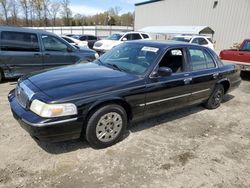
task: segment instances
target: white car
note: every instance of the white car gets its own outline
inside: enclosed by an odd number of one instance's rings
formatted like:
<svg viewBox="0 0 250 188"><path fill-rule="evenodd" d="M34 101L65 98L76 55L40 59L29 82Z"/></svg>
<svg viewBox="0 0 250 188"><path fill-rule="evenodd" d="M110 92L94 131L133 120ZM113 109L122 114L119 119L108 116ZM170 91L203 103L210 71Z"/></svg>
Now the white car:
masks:
<svg viewBox="0 0 250 188"><path fill-rule="evenodd" d="M72 45L73 45L80 48L90 48L88 46L88 42L86 41L81 41L77 39L71 37L65 36L61 36L61 38L62 38Z"/></svg>
<svg viewBox="0 0 250 188"><path fill-rule="evenodd" d="M184 42L192 43L207 47L213 50L214 50L214 46L213 42L211 38L207 36L197 35L179 35L174 37L173 36L172 40Z"/></svg>
<svg viewBox="0 0 250 188"><path fill-rule="evenodd" d="M126 41L135 40L151 40L151 38L148 34L141 32L129 32L125 33L119 33L113 34L107 38L106 39L97 41L94 45L93 49L97 51L102 53L107 51L120 44Z"/></svg>

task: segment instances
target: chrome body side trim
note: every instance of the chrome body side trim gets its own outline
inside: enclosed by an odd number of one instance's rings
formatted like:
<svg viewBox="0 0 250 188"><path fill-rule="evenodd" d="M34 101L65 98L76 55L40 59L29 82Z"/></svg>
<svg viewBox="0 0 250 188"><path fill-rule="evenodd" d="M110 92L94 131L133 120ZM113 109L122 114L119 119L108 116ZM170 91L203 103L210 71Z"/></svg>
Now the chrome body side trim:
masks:
<svg viewBox="0 0 250 188"><path fill-rule="evenodd" d="M200 90L201 91L192 92L192 95L195 94L203 93L204 92L212 90L209 88L208 89Z"/></svg>
<svg viewBox="0 0 250 188"><path fill-rule="evenodd" d="M64 123L75 121L79 118L72 118L70 119L63 120L52 122L45 123L47 122L41 123L32 123L24 119L22 119L23 122L29 125L36 127L40 127L52 125Z"/></svg>
<svg viewBox="0 0 250 188"><path fill-rule="evenodd" d="M201 93L212 90L209 88L207 89L206 89L194 92L181 95L176 96L163 99L154 101L148 102L144 104L139 104L140 108L141 107L153 104L162 102L171 100L184 97L193 95Z"/></svg>

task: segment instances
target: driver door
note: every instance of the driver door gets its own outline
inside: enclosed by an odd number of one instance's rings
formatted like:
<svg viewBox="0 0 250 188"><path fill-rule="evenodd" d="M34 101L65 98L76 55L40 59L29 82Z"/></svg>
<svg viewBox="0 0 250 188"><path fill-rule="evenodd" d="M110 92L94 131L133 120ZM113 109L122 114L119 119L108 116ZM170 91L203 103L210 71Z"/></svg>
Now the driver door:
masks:
<svg viewBox="0 0 250 188"><path fill-rule="evenodd" d="M64 42L57 37L56 36L48 35L42 35L42 42L44 50L43 53L44 68L47 69L47 68L51 68L59 66L69 65L73 64L77 61L74 56L74 52L71 52L68 50L69 46L64 43L66 42Z"/></svg>
<svg viewBox="0 0 250 188"><path fill-rule="evenodd" d="M147 87L146 101L145 105L146 107L146 114L150 116L158 115L177 108L187 105L192 91L191 80L192 82L187 64L186 48L174 48L167 51L153 72L156 71L160 67L167 67L173 70L172 75L165 77L153 76L152 72L148 80L146 87Z"/></svg>
<svg viewBox="0 0 250 188"><path fill-rule="evenodd" d="M243 44L241 49L240 50L239 52L238 50L238 60L241 62L249 62L250 58L250 41L248 40L246 40Z"/></svg>

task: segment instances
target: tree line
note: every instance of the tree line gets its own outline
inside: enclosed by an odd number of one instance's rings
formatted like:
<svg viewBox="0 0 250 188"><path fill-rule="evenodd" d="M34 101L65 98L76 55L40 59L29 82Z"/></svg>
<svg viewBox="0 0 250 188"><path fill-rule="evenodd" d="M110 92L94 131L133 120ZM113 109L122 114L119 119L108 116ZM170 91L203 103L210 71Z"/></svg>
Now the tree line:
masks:
<svg viewBox="0 0 250 188"><path fill-rule="evenodd" d="M0 0L0 25L8 25L33 27L50 26L82 26L105 25L132 26L133 26L134 22L134 14L130 12L122 14L120 14L121 8L119 7L113 7L106 11L92 16L88 16L84 15L84 9L82 14L73 14L70 8L70 0L60 0L56 1L48 0Z"/></svg>

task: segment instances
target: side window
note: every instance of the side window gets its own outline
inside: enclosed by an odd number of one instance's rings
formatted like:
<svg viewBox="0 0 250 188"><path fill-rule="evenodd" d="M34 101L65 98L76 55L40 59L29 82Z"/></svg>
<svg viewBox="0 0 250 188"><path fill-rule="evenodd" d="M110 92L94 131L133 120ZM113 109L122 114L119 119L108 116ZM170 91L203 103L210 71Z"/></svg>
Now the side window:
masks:
<svg viewBox="0 0 250 188"><path fill-rule="evenodd" d="M122 38L127 38L127 40L134 40L131 38L133 38L132 34L128 34L126 35Z"/></svg>
<svg viewBox="0 0 250 188"><path fill-rule="evenodd" d="M159 67L167 67L171 69L173 73L177 73L185 71L184 70L184 62L183 49L176 48L178 49L174 49L168 50L164 56L159 64Z"/></svg>
<svg viewBox="0 0 250 188"><path fill-rule="evenodd" d="M132 40L138 40L142 39L140 35L141 34L136 33L134 34L132 34Z"/></svg>
<svg viewBox="0 0 250 188"><path fill-rule="evenodd" d="M213 60L211 56L206 52L202 50L196 49L189 49L189 54L190 54L192 70L194 71L208 69L206 68L211 68L215 67L214 61Z"/></svg>
<svg viewBox="0 0 250 188"><path fill-rule="evenodd" d="M44 47L45 50L48 51L57 51L66 52L67 50L67 45L62 42L62 41L57 38L53 36L47 35L42 35L42 39Z"/></svg>
<svg viewBox="0 0 250 188"><path fill-rule="evenodd" d="M88 40L87 39L87 37L86 36L82 36L78 39L82 41Z"/></svg>
<svg viewBox="0 0 250 188"><path fill-rule="evenodd" d="M29 33L15 32L9 32L3 31L1 34L1 42L0 46L2 51L21 51L32 52L36 52L40 51L39 46L38 39L36 34Z"/></svg>
<svg viewBox="0 0 250 188"><path fill-rule="evenodd" d="M194 38L192 41L192 43L197 44L199 44L199 42L198 38Z"/></svg>
<svg viewBox="0 0 250 188"><path fill-rule="evenodd" d="M74 41L68 38L62 37L63 39L70 43L74 43Z"/></svg>
<svg viewBox="0 0 250 188"><path fill-rule="evenodd" d="M250 41L245 41L241 50L246 51L250 51Z"/></svg>
<svg viewBox="0 0 250 188"><path fill-rule="evenodd" d="M142 34L143 38L146 39L150 37L146 34Z"/></svg>
<svg viewBox="0 0 250 188"><path fill-rule="evenodd" d="M199 44L202 45L207 45L209 43L205 40L207 39L201 38L199 38Z"/></svg>
<svg viewBox="0 0 250 188"><path fill-rule="evenodd" d="M89 36L88 39L91 40L96 40L98 39L94 36Z"/></svg>
<svg viewBox="0 0 250 188"><path fill-rule="evenodd" d="M205 50L204 53L206 58L207 68L215 68L216 66L210 54L208 54Z"/></svg>

